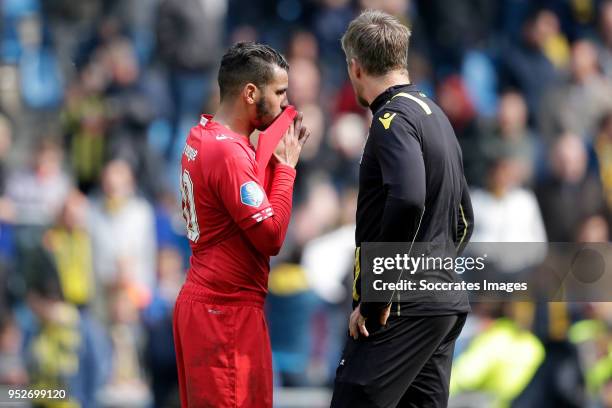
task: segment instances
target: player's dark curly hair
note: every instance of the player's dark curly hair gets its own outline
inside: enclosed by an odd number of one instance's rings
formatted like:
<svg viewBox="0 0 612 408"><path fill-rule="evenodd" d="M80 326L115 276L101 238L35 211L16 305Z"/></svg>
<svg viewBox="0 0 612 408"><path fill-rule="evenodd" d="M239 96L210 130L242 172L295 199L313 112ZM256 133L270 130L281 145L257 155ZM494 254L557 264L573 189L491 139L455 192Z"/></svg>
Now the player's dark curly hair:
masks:
<svg viewBox="0 0 612 408"><path fill-rule="evenodd" d="M225 54L222 58L218 76L218 82L220 89L221 100L229 96L233 96L239 92L246 83L252 83L259 87L263 87L273 79L273 66L275 65L285 70L289 70L289 65L284 57L270 46L263 44L251 42L239 42L232 46Z"/></svg>

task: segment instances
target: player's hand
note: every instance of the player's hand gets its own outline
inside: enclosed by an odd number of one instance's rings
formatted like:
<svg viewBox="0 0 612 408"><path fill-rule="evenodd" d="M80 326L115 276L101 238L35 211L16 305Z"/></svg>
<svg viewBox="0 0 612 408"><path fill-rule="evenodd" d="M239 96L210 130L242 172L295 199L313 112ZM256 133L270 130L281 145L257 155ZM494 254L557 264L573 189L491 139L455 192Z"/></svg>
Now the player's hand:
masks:
<svg viewBox="0 0 612 408"><path fill-rule="evenodd" d="M390 316L391 304L390 304L381 310L380 319L380 323L382 326L386 326L387 321L389 316Z"/></svg>
<svg viewBox="0 0 612 408"><path fill-rule="evenodd" d="M365 317L361 315L360 310L360 304L353 311L349 319L349 331L350 335L353 339L357 340L360 334L365 337L369 337L369 333L365 325L366 321ZM388 306L381 310L379 321L382 326L385 326L387 321L390 314L391 305L389 304Z"/></svg>
<svg viewBox="0 0 612 408"><path fill-rule="evenodd" d="M294 121L281 139L275 150L274 155L279 162L294 167L297 165L302 148L310 135L310 131L302 124L303 115L302 112L298 112Z"/></svg>
<svg viewBox="0 0 612 408"><path fill-rule="evenodd" d="M349 321L349 331L350 335L354 340L358 339L360 333L365 337L370 336L365 326L366 318L361 315L360 310L360 305L358 305L353 311L350 316Z"/></svg>

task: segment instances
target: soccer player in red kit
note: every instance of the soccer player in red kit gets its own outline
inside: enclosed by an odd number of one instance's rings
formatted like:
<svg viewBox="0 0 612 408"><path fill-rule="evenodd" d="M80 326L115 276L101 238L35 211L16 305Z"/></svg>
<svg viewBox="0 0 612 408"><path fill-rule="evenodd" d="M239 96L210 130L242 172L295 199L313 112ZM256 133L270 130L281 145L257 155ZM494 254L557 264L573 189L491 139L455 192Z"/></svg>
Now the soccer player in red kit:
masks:
<svg viewBox="0 0 612 408"><path fill-rule="evenodd" d="M288 64L282 55L267 45L252 43L237 43L222 58L218 76L221 96L220 107L214 116L203 116L199 125L191 129L182 155L181 184L183 213L192 250L188 275L176 303L173 320L175 345L182 407L272 407L272 367L270 345L263 309L269 270L269 257L279 252L289 223L296 164L303 145L309 134L299 114L281 139L271 160L274 167L267 194L257 177L255 151L247 138L253 131L266 129L287 105Z"/></svg>

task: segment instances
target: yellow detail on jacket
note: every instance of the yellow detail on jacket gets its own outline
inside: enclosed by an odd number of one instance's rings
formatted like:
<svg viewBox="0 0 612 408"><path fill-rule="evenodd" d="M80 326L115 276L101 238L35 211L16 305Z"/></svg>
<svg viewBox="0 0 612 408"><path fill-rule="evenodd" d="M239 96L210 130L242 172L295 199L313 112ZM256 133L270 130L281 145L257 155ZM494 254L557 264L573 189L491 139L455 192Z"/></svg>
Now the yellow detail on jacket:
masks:
<svg viewBox="0 0 612 408"><path fill-rule="evenodd" d="M392 121L396 115L396 113L390 114L392 113L386 112L383 116L378 118L379 120L383 125L385 129L389 129L390 126Z"/></svg>

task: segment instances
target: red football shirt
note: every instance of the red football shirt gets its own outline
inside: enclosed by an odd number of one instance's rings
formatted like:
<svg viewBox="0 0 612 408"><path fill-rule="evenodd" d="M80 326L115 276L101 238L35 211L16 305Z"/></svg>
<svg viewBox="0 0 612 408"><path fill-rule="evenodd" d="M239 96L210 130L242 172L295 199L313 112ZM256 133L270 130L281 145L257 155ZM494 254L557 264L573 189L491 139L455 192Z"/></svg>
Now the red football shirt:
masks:
<svg viewBox="0 0 612 408"><path fill-rule="evenodd" d="M246 137L235 133L205 115L198 126L191 128L182 157L181 179L182 207L192 251L188 281L222 293L234 293L239 290L251 290L266 294L269 268L269 257L260 253L250 243L243 231L274 214L264 190L257 179L257 168L254 149Z"/></svg>

